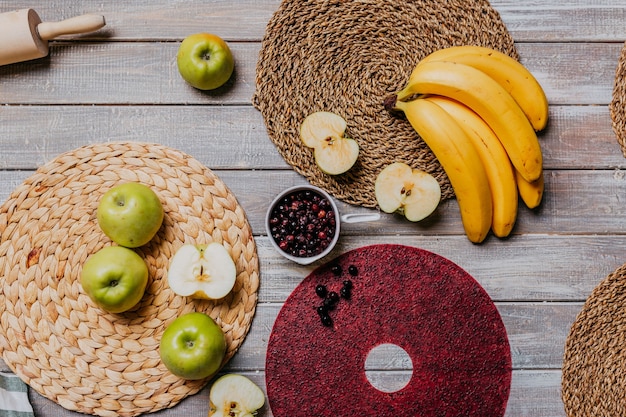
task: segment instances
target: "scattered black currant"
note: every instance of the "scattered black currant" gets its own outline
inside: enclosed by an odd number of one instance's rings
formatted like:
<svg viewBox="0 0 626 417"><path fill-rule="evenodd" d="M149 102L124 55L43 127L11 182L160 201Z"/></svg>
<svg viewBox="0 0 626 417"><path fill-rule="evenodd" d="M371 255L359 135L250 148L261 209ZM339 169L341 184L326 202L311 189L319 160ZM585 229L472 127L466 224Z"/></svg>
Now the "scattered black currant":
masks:
<svg viewBox="0 0 626 417"><path fill-rule="evenodd" d="M334 291L329 291L327 287L322 284L318 284L315 289L317 295L323 299L322 305L317 307L317 311L324 326L332 326L332 319L330 316L330 312L334 310L341 299L350 300L352 295L353 283L350 279L344 279L342 282L342 286L338 292ZM331 268L332 273L336 276L340 276L342 273L342 269L339 264L335 264ZM351 276L358 276L358 270L355 265L350 265L348 271Z"/></svg>
<svg viewBox="0 0 626 417"><path fill-rule="evenodd" d="M337 303L329 298L325 298L322 305L325 308L329 311L334 309L335 308Z"/></svg>
<svg viewBox="0 0 626 417"><path fill-rule="evenodd" d="M328 314L328 309L326 306L322 305L316 308L316 310L320 316L323 316Z"/></svg>
<svg viewBox="0 0 626 417"><path fill-rule="evenodd" d="M315 290L317 295L321 298L322 298L326 297L327 293L328 293L326 285L320 284L318 285L317 285Z"/></svg>
<svg viewBox="0 0 626 417"><path fill-rule="evenodd" d="M351 290L347 287L342 287L340 291L340 294L341 298L346 299L350 299L351 295Z"/></svg>

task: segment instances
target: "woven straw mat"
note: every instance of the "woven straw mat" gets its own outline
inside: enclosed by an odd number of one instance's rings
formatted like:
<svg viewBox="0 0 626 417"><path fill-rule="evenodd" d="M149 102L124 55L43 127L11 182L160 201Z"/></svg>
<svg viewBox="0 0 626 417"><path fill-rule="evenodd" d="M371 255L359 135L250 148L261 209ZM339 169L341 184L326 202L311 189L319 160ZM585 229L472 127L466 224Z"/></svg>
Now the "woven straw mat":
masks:
<svg viewBox="0 0 626 417"><path fill-rule="evenodd" d="M562 378L562 396L567 417L590 416L626 416L626 351L624 347L626 343L626 263L608 276L594 289L576 318L574 323L566 340Z"/></svg>
<svg viewBox="0 0 626 417"><path fill-rule="evenodd" d="M325 189L335 197L351 204L375 208L374 182L378 173L390 163L400 161L433 174L441 184L443 199L453 197L453 191L445 174L435 157L402 116L389 114L383 107L384 99L404 86L412 69L419 60L431 52L449 46L471 44L490 47L519 58L512 39L496 11L485 0L420 1L416 0L284 0L268 23L257 63L256 91L252 103L263 115L269 136L286 162L311 183ZM357 140L360 147L359 159L351 170L339 176L330 176L322 173L315 165L311 149L304 147L299 139L299 127L305 117L316 111L333 111L345 118L348 124L347 135Z"/></svg>
<svg viewBox="0 0 626 417"><path fill-rule="evenodd" d="M612 99L609 107L612 120L612 126L623 154L626 158L626 44L624 44L621 50L616 70Z"/></svg>
<svg viewBox="0 0 626 417"><path fill-rule="evenodd" d="M200 310L212 316L225 332L228 349L223 365L234 355L246 336L256 308L259 279L256 246L244 212L222 181L195 159L179 151L153 144L110 143L84 147L59 156L39 169L12 193L0 210L0 276L2 280L0 298L0 353L12 370L39 393L70 410L103 416L132 416L173 406L189 395L198 392L209 380L187 381L170 374L159 359L159 341L165 327L182 314ZM109 314L96 307L82 290L79 280L81 266L90 255L112 242L98 229L96 210L102 194L118 183L137 181L152 187L160 197L165 209L164 224L151 242L137 250L149 266L150 278L144 297L136 307L123 314ZM175 295L166 284L168 261L183 243L207 243L213 241L222 242L236 262L237 279L231 295L217 301L197 301Z"/></svg>

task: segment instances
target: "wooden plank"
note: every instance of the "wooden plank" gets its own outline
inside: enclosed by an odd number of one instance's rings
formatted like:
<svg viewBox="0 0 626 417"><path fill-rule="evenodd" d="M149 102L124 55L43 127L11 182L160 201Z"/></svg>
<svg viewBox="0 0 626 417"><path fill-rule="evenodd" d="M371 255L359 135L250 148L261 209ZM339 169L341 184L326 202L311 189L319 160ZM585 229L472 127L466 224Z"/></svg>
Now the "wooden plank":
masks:
<svg viewBox="0 0 626 417"><path fill-rule="evenodd" d="M81 43L61 42L50 45L50 55L42 59L0 67L0 96L3 103L54 104L168 104L172 103L181 104L195 103L200 104L250 104L255 84L255 71L259 45L252 43L233 43L231 48L236 62L233 77L221 88L208 92L203 92L188 85L179 74L176 62L177 43L114 42L110 43Z"/></svg>
<svg viewBox="0 0 626 417"><path fill-rule="evenodd" d="M519 370L513 372L511 389L505 417L565 417L564 405L561 399L561 371L542 370L534 371Z"/></svg>
<svg viewBox="0 0 626 417"><path fill-rule="evenodd" d="M101 2L96 0L86 0L74 1L61 7L56 3L41 0L29 2L30 7L38 11L44 20L57 20L85 13L103 14L107 20L107 27L96 34L85 36L86 39L118 40L179 40L191 33L203 31L213 31L229 40L246 41L261 41L267 23L280 4L280 0L239 0L234 8L229 0L213 1L209 4L201 0L192 0L184 2L173 2L166 0L134 2L130 4L122 1ZM557 0L522 2L511 0L492 0L491 5L498 12L516 42L604 41L621 40L626 38L623 27L626 13L624 8L610 0L598 0L591 2L576 0L562 2ZM4 0L1 11L8 11L25 7L21 0Z"/></svg>
<svg viewBox="0 0 626 417"><path fill-rule="evenodd" d="M530 371L521 370L513 372L510 394L505 417L565 417L563 404L560 398L560 382L561 374L557 371ZM210 383L196 395L187 398L170 411L166 410L152 414L156 416L175 415L204 416L208 414L209 404L208 400ZM83 415L62 409L49 400L35 392L31 389L29 395L37 416L58 417L79 417ZM250 371L241 373L257 383L265 393L265 374L261 372ZM265 417L273 417L269 404L266 396L266 403L257 415ZM374 375L373 379L382 379L384 374Z"/></svg>
<svg viewBox="0 0 626 417"><path fill-rule="evenodd" d="M214 169L289 169L288 165L280 156L268 138L261 113L250 106L5 106L0 108L0 142L2 146L0 157L0 169L34 169L62 153L90 144L117 141L133 141L157 143L184 151Z"/></svg>
<svg viewBox="0 0 626 417"><path fill-rule="evenodd" d="M597 285L609 274L624 264L623 248L626 243L625 236L588 237L556 236L541 235L520 237L506 242L491 242L483 246L472 246L464 236L445 237L441 236L423 236L406 234L402 236L391 235L371 236L346 236L341 238L336 249L327 260L347 251L371 244L400 244L419 248L430 251L451 260L472 275L496 302L530 302L550 301L583 302ZM256 241L261 264L260 302L283 302L295 288L319 263L302 267L284 259L271 247L266 237L257 237Z"/></svg>
<svg viewBox="0 0 626 417"><path fill-rule="evenodd" d="M187 85L179 75L175 60L178 43L136 42L78 43L61 42L51 46L50 56L39 60L0 67L0 103L9 104L188 104L217 105L250 104L255 91L256 65L261 44L244 42L231 44L236 63L235 75L225 86L213 92L200 92ZM606 105L611 101L617 63L622 45L617 43L541 43L519 45L521 60L541 83L551 104L580 105Z"/></svg>
<svg viewBox="0 0 626 417"><path fill-rule="evenodd" d="M626 179L622 171L604 170L560 170L546 172L546 190L542 207L532 211L520 205L517 223L511 239L498 239L492 236L479 248L490 246L503 247L519 240L521 235L548 234L565 235L620 236L626 234L626 225L622 220L626 214L626 208L621 200L626 190ZM276 171L230 170L216 172L239 200L246 213L255 234L260 235L266 234L264 223L266 212L271 201L279 192L288 186L306 184L306 180L292 170ZM344 235L385 236L405 235L410 236L427 236L464 235L456 200L449 200L441 204L433 216L421 222L412 223L397 215L383 214L381 219L375 222L344 225L343 231ZM12 190L28 177L33 171L0 171L0 200L6 200ZM341 214L371 210L338 202ZM561 250L571 245L556 248Z"/></svg>
<svg viewBox="0 0 626 417"><path fill-rule="evenodd" d="M288 166L269 139L261 113L249 105L209 106L200 105L128 106L74 106L58 105L14 106L0 106L0 142L3 148L0 158L0 169L33 169L54 158L59 154L87 144L114 141L139 141L154 142L185 151L213 169L288 169ZM616 140L607 106L571 106L551 105L549 126L540 136L546 169L601 169L626 168L626 161Z"/></svg>

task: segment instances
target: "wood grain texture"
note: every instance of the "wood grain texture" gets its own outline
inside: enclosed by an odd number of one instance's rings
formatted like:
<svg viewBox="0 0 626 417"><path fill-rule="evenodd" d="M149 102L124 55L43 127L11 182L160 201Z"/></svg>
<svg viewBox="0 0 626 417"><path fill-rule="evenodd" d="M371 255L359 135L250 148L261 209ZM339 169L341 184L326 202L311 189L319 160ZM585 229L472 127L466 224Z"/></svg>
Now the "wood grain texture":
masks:
<svg viewBox="0 0 626 417"><path fill-rule="evenodd" d="M61 153L91 143L125 140L155 142L185 151L215 171L236 196L246 212L256 238L261 264L260 304L249 335L226 371L243 373L264 387L264 355L272 325L282 303L295 287L316 265L302 267L284 260L269 246L263 222L268 203L284 187L306 183L282 159L267 136L262 116L249 103L255 90L255 69L265 27L281 0L102 1L88 0L30 1L4 0L0 12L32 7L46 20L59 20L85 13L105 14L108 26L98 32L52 42L48 58L0 67L0 197L2 201L40 166ZM546 191L542 206L532 211L521 207L514 233L508 240L489 237L483 245L472 245L463 234L456 200L443 203L432 218L414 225L395 215L385 215L377 222L346 225L333 256L367 244L398 243L422 248L443 255L471 273L495 301L510 336L514 373L506 417L561 417L565 415L560 395L561 365L564 343L570 327L591 291L605 276L626 262L626 202L626 162L615 139L608 110L619 53L626 39L626 7L618 0L515 1L497 0L491 1L514 38L522 61L544 86L551 106L549 127L540 134L546 172ZM235 75L225 87L206 94L184 84L177 71L175 57L179 42L187 35L201 31L215 32L230 42L237 63ZM208 387L175 408L158 412L154 416L207 415ZM78 417L35 393L30 396L37 416ZM374 364L374 378L390 383L409 371L388 370L383 362ZM365 210L338 202L342 214ZM258 416L273 417L266 405Z"/></svg>

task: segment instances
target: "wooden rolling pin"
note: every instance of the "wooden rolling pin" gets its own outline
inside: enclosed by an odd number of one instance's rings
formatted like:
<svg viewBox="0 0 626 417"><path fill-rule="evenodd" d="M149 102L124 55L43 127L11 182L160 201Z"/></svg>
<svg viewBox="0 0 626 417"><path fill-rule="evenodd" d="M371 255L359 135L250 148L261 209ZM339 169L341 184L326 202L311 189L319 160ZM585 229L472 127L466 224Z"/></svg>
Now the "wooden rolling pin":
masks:
<svg viewBox="0 0 626 417"><path fill-rule="evenodd" d="M56 37L63 35L91 32L102 28L105 24L104 16L88 14L74 17L58 22L42 22L38 14L33 9L23 9L0 14L0 65L4 65L48 56L48 41Z"/></svg>

